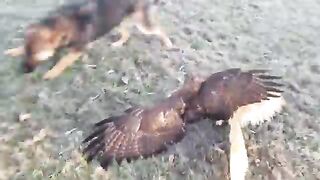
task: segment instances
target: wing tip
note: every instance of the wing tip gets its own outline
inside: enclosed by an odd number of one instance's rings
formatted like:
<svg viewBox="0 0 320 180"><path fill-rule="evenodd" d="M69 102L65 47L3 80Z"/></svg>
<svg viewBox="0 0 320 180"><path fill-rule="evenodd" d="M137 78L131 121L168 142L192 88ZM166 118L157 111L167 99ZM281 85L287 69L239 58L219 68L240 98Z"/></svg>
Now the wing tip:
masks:
<svg viewBox="0 0 320 180"><path fill-rule="evenodd" d="M82 139L82 144L87 143L96 137L100 135L106 130L110 127L110 123L117 119L118 117L113 116L102 120L98 122L93 124L93 132L88 135L83 141Z"/></svg>
<svg viewBox="0 0 320 180"><path fill-rule="evenodd" d="M258 74L263 74L267 73L271 71L270 69L250 69L252 70L248 70L247 72L255 75Z"/></svg>
<svg viewBox="0 0 320 180"><path fill-rule="evenodd" d="M85 139L82 144L83 144L82 153L87 162L91 162L92 160L96 158L99 162L102 167L105 168L109 165L113 158L118 158L122 159L121 157L119 148L123 144L124 140L123 136L125 135L119 131L114 125L110 124L107 125L109 126L104 126L100 127L95 131L88 135Z"/></svg>
<svg viewBox="0 0 320 180"><path fill-rule="evenodd" d="M111 116L111 117L106 118L98 122L94 123L94 127L98 127L103 125L106 124L107 124L116 120L117 119L119 118L115 116Z"/></svg>
<svg viewBox="0 0 320 180"><path fill-rule="evenodd" d="M280 87L285 85L281 83L279 83L274 82L275 80L279 80L283 79L283 77L278 75L273 75L270 73L268 73L272 71L268 69L253 69L248 71L247 72L253 75L256 79L265 83L266 84L270 84L272 86L278 86Z"/></svg>
<svg viewBox="0 0 320 180"><path fill-rule="evenodd" d="M278 80L282 80L283 78L284 77L280 76L273 75L266 72L270 72L270 70L258 69L253 69L255 70L251 70L252 74L256 80L265 90L267 94L267 97L265 98L274 97L280 97L284 90L281 88L285 86L284 84L278 81ZM258 75L257 73L258 71Z"/></svg>
<svg viewBox="0 0 320 180"><path fill-rule="evenodd" d="M96 129L91 133L83 140L82 141L83 144L88 142L95 138L96 137L100 136L106 128L104 127Z"/></svg>
<svg viewBox="0 0 320 180"><path fill-rule="evenodd" d="M261 75L256 75L259 79L270 80L277 80L282 79L282 76L279 76L267 74L259 74Z"/></svg>
<svg viewBox="0 0 320 180"><path fill-rule="evenodd" d="M105 126L95 127L94 126L93 132L91 132L88 136L84 138L81 143L83 146L82 153L85 158L88 162L91 162L99 153L105 146L106 144L106 138L104 137L112 137L113 133L114 135L115 130L113 127L108 124L107 125L103 124Z"/></svg>
<svg viewBox="0 0 320 180"><path fill-rule="evenodd" d="M81 151L82 151L82 153L87 162L90 162L97 156L104 146L105 145L103 141L103 136L99 136L101 137L97 137L92 139L91 138L87 145L84 146Z"/></svg>

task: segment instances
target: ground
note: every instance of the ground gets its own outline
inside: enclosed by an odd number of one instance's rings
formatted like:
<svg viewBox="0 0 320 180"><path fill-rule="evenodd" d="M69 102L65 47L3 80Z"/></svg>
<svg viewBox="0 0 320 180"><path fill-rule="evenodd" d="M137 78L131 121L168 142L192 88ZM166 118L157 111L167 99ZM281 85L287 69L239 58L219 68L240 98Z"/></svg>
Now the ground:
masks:
<svg viewBox="0 0 320 180"><path fill-rule="evenodd" d="M167 95L182 83L185 72L207 74L233 67L240 67L244 69L261 68L271 69L274 74L284 76L283 81L286 85L284 96L287 102L285 110L271 121L256 127L245 128L246 143L249 150L250 169L246 179L320 179L320 118L320 53L320 3L316 0L257 0L253 1L219 0L172 0L163 2L158 9L158 19L179 50L175 51L167 51L162 48L157 38L144 36L134 29L134 35L123 48L111 48L109 35L97 41L84 57L57 79L50 81L42 81L41 76L52 64L45 64L32 74L23 76L19 70L21 59L4 56L0 52L0 160L0 179L98 179L104 177L112 179L216 179L224 174L226 165L226 155L215 148L214 144L225 140L223 128L217 128L208 120L188 127L189 132L184 140L173 147L166 153L144 160L140 159L131 163L124 162L120 167L116 163L106 172L99 168L96 162L88 165L83 160L78 152L81 139L89 133L92 124L106 117L120 113L133 104L149 105ZM22 34L27 24L35 21L57 5L64 2L53 0L1 0L0 5L0 32L1 38L0 51L20 45L23 41ZM26 121L20 122L17 117L21 113L31 113L32 117Z"/></svg>

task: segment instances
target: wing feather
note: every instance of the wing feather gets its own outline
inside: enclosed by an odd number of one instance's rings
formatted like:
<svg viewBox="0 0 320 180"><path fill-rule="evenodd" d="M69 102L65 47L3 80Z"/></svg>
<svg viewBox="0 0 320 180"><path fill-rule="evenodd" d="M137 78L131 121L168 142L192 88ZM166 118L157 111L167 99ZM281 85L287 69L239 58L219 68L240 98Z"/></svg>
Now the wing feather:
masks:
<svg viewBox="0 0 320 180"><path fill-rule="evenodd" d="M270 75L268 70L258 69L251 70L244 72L239 69L229 69L212 75L205 81L203 83L199 91L198 95L193 98L189 103L184 116L185 122L192 122L202 118L204 116L209 116L209 118L227 120L230 125L230 132L229 137L231 145L230 148L230 175L232 179L244 179L248 164L247 154L243 137L241 127L249 124L257 124L266 120L268 120L281 110L284 101L281 96L282 90L280 89L283 85L275 81L281 79L281 77ZM239 168L239 162L242 167Z"/></svg>
<svg viewBox="0 0 320 180"><path fill-rule="evenodd" d="M94 124L94 126L98 127L102 125L107 124L116 120L120 118L117 116L112 116L114 117L107 118Z"/></svg>
<svg viewBox="0 0 320 180"><path fill-rule="evenodd" d="M166 117L167 118L174 118L175 123L170 126L170 125L159 128L149 128L145 126L142 128L140 123L150 124L149 121L153 124L162 124L163 119L158 118L162 116L152 116L152 118L142 111L130 111L130 114L125 114L116 118L109 118L109 120L103 120L100 122L96 123L95 130L84 139L83 143L87 143L86 147L82 150L88 161L90 161L97 156L100 156L100 163L102 167L107 167L113 158L119 161L126 159L137 158L140 156L149 156L160 152L166 149L166 145L179 141L183 136L185 131L182 119L177 115L175 111L168 111ZM139 129L134 128L139 126Z"/></svg>
<svg viewBox="0 0 320 180"><path fill-rule="evenodd" d="M206 116L213 118L228 120L238 108L244 106L256 103L260 103L263 101L268 101L273 98L281 98L283 84L277 82L282 77L269 74L269 70L257 69L246 71L242 71L238 67L233 69L230 69L213 74L207 78L202 85L197 96L194 97L190 102L185 113L184 118L187 122L192 122L201 119L201 117Z"/></svg>
<svg viewBox="0 0 320 180"><path fill-rule="evenodd" d="M282 78L280 77L267 74L268 70L252 70L245 72L239 71L232 79L222 82L228 84L229 88L222 93L221 94L225 96L231 97L229 99L233 109L231 110L235 111L238 107L243 106L254 103L260 102L266 99L273 98L279 98L283 90L279 89L279 87L283 87L283 84L274 81Z"/></svg>

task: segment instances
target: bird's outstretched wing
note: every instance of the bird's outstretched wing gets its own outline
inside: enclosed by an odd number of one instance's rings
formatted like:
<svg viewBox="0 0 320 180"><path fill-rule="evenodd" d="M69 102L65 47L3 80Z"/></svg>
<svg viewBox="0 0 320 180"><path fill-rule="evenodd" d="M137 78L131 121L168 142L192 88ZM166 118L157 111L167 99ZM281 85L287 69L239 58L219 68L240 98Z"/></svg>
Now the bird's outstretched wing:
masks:
<svg viewBox="0 0 320 180"><path fill-rule="evenodd" d="M282 91L278 88L283 85L276 82L275 81L281 77L269 75L266 70L252 70L244 72L239 69L228 69L228 70L216 73L212 75L204 82L202 84L197 96L195 96L188 104L184 115L184 119L186 122L190 122L198 120L206 116L213 119L224 120L228 120L230 127L229 139L230 143L230 163L229 167L231 179L245 179L245 174L248 168L248 159L241 127L249 123L253 124L257 124L265 120L269 120L283 108L284 101L281 95Z"/></svg>
<svg viewBox="0 0 320 180"><path fill-rule="evenodd" d="M282 90L278 89L283 85L275 81L282 78L281 77L270 75L267 70L256 70L242 71L239 69L229 69L211 75L202 85L197 96L194 97L190 102L184 117L188 121L193 121L197 120L205 114L211 118L227 120L241 107L252 105L265 104L265 102L274 102L276 99L278 104L284 102L281 96ZM278 108L280 105L272 107L268 104L265 108ZM254 112L259 114L259 111Z"/></svg>
<svg viewBox="0 0 320 180"><path fill-rule="evenodd" d="M184 123L178 113L172 109L164 107L162 104L150 109L134 108L126 110L124 115L112 117L101 121L95 124L95 130L82 142L88 145L82 150L88 161L91 161L94 157L99 156L99 160L102 167L106 168L113 158L118 161L125 159L129 159L136 158L140 156L149 156L165 150L167 145L179 141L183 136L185 131L184 127Z"/></svg>
<svg viewBox="0 0 320 180"><path fill-rule="evenodd" d="M95 130L82 142L86 144L86 146L83 151L88 161L91 161L94 157L99 156L102 167L106 167L113 158L120 162L123 159L129 159L136 158L140 156L149 156L160 152L166 149L167 145L174 143L182 139L185 133L185 125L181 115L185 112L186 103L197 93L203 81L202 77L192 76L185 80L185 84L168 97L151 107L145 108L137 107L126 110L123 115L111 117L101 121L95 124Z"/></svg>

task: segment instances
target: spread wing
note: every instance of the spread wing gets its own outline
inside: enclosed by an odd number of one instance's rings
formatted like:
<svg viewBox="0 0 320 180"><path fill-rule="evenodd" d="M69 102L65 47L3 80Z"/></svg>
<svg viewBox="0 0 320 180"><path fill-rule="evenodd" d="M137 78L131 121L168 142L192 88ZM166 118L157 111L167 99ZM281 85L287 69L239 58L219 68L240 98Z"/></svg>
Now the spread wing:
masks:
<svg viewBox="0 0 320 180"><path fill-rule="evenodd" d="M280 97L280 95L283 91L277 88L283 86L283 85L274 81L274 80L278 79L282 79L277 76L268 75L266 70L254 70L243 72L239 69L234 69L231 71L227 71L226 73L222 73L223 78L220 84L220 89L218 89L217 93L223 96L227 104L231 105L233 111L237 109L238 107L243 106L254 103L260 102L264 100L268 100L271 98ZM210 82L209 78L209 84L208 88L210 89L210 84L214 84L216 82Z"/></svg>
<svg viewBox="0 0 320 180"><path fill-rule="evenodd" d="M169 110L165 111L156 107L148 110L139 108L133 108L125 111L126 114L120 116L112 117L101 121L95 124L95 130L82 142L87 144L83 151L88 161L91 161L94 157L99 156L99 160L102 167L106 167L113 158L119 161L125 159L136 158L140 156L148 156L165 150L167 145L179 141L183 136L185 131L183 122L179 115L175 111Z"/></svg>
<svg viewBox="0 0 320 180"><path fill-rule="evenodd" d="M185 117L187 121L193 121L204 113L216 119L221 119L228 120L239 107L270 100L274 98L280 98L282 91L278 88L282 86L282 84L276 82L280 77L268 74L268 70L252 70L244 72L239 69L228 69L228 70L216 73L212 75L203 83L198 95L191 101L190 106L187 111Z"/></svg>
<svg viewBox="0 0 320 180"><path fill-rule="evenodd" d="M283 85L276 82L280 77L269 75L267 70L252 70L245 72L238 69L231 69L216 73L210 76L202 85L197 96L194 97L189 104L184 117L187 122L201 119L204 116L208 116L213 119L217 119L228 120L230 127L229 139L230 143L230 162L229 167L231 179L244 179L248 166L248 159L241 127L249 123L253 124L257 124L265 120L269 120L276 113L280 111L284 102L281 96L282 91L278 88Z"/></svg>

